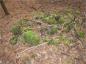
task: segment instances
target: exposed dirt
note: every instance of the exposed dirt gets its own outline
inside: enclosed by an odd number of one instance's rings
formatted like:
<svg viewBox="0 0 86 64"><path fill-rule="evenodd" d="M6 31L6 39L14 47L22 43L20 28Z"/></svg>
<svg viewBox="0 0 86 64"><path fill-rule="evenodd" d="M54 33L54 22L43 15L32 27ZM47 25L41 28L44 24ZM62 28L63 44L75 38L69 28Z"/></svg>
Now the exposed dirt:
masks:
<svg viewBox="0 0 86 64"><path fill-rule="evenodd" d="M7 7L9 12L10 12L10 15L6 16L5 17L3 10L0 11L1 12L3 12L3 13L0 13L1 14L0 19L0 30L2 31L2 35L1 39L2 37L0 44L0 64L65 64L67 63L64 61L68 60L67 62L70 62L67 64L86 64L86 59L84 56L84 60L85 61L81 60L82 56L79 60L78 57L81 55L77 54L83 51L86 51L85 49L81 50L79 45L75 48L74 48L70 50L72 51L68 52L67 51L68 48L63 46L64 45L60 45L58 48L51 46L46 46L48 45L42 46L41 46L35 49L36 50L28 51L24 51L26 52L22 54L20 58L16 58L17 53L21 51L22 50L26 49L28 46L20 44L22 45L18 46L13 46L9 44L9 40L11 36L10 30L14 23L18 20L23 18L32 19L32 12L34 11L41 10L39 11L44 11L48 12L56 10L63 10L67 5L64 4L63 6L63 2L52 3L44 2L45 1L41 2L41 0L5 0L5 3ZM70 53L70 55L69 56L61 52L63 52ZM84 52L83 53L86 57L86 52ZM1 6L0 8L1 10Z"/></svg>

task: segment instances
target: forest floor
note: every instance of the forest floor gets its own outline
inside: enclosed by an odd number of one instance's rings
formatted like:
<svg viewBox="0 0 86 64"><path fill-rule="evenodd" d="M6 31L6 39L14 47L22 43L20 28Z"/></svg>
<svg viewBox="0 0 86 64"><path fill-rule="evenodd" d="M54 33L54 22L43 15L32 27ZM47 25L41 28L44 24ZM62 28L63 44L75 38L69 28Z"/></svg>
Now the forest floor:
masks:
<svg viewBox="0 0 86 64"><path fill-rule="evenodd" d="M16 45L12 46L9 42L10 39L12 35L10 31L12 26L19 20L24 18L27 19L31 19L33 18L32 13L32 12L37 11L39 10L49 12L47 11L60 10L64 10L66 7L67 6L62 4L64 3L59 4L61 3L51 4L39 2L35 0L24 0L26 1L20 0L8 0L6 1L6 5L8 9L8 10L10 13L10 15L4 16L3 15L5 14L0 14L4 17L1 17L0 20L0 29L2 32L1 36L0 49L0 64L67 64L65 61L69 62L68 64L86 64L86 57L85 59L86 55L86 49L81 50L79 45L77 46L75 46L77 47L70 50L72 51L67 52L68 49L69 48L63 45L60 45L58 48L53 46L49 46L45 44L46 45L41 45L33 49L34 48L30 48L31 50L28 49L28 52L27 50L23 53L19 53L22 51L28 48L28 46L27 45L19 44L21 45ZM80 59L83 59L78 53L80 53L83 52L84 56L84 61ZM68 55L67 55L63 53L62 55L62 52L69 53ZM17 59L17 54L20 54L20 57L18 58ZM80 58L79 60L78 58L79 56ZM72 63L73 62L75 63Z"/></svg>

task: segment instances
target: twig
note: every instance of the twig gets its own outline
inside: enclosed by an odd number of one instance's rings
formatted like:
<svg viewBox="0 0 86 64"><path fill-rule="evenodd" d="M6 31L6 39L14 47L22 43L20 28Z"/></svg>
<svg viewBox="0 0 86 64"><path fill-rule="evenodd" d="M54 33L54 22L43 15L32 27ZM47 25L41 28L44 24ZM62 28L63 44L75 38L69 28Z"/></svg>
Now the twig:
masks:
<svg viewBox="0 0 86 64"><path fill-rule="evenodd" d="M17 54L17 58L21 57L20 56L20 54L24 53L26 51L31 51L39 47L47 44L48 42L40 44L39 45L28 48L18 53Z"/></svg>

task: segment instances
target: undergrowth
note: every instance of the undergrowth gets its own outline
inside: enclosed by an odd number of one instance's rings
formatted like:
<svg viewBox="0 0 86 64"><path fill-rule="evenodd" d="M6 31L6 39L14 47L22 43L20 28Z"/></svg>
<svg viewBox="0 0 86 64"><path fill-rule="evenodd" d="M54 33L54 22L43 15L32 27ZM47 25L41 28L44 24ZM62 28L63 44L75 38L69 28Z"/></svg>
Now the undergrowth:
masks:
<svg viewBox="0 0 86 64"><path fill-rule="evenodd" d="M83 38L85 34L81 29L82 28L81 25L82 19L80 15L80 12L79 11L69 10L63 10L65 11L61 11L57 13L53 13L52 15L52 13L38 12L36 13L35 11L36 16L35 14L33 19L29 21L26 19L21 20L14 26L16 27L13 27L11 31L13 34L12 41L13 39L14 44L16 44L16 43L19 38L19 36L23 37L24 41L29 44L34 45L35 45L39 44L42 39L43 39L43 42L48 42L49 45L57 45L61 43L65 44L66 45L74 44L73 43L71 39L72 38L68 36L64 36L64 34L73 33L71 32L75 33L73 35L77 34L79 36L77 37ZM46 28L45 32L43 29L41 24L39 26L39 28L36 28L32 26L35 25L33 26L37 25L33 23L37 23L35 22L38 21L41 20L40 23L43 22L41 23L46 24L43 26L44 27ZM43 37L38 35L42 34L41 33L46 36ZM35 32L35 30L39 32L38 33ZM54 39L53 38L53 37L58 37ZM43 32L40 32L38 31L40 30ZM44 26L46 25L47 25L48 26ZM32 24L34 25L31 25ZM75 32L76 31L78 32Z"/></svg>

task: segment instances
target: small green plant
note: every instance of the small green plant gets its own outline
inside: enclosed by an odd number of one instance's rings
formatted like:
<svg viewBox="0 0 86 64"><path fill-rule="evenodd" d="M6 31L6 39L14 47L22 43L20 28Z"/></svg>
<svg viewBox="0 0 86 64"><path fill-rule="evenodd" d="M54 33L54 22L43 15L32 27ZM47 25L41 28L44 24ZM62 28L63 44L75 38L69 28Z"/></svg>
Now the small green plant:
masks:
<svg viewBox="0 0 86 64"><path fill-rule="evenodd" d="M72 20L71 22L68 22L64 24L64 31L67 32L72 31L70 30L74 29L75 24Z"/></svg>
<svg viewBox="0 0 86 64"><path fill-rule="evenodd" d="M71 22L73 19L73 17L69 17L73 15L71 13L70 15L67 13L62 13L64 14L60 15L60 20L59 18L58 24L64 24L68 22Z"/></svg>
<svg viewBox="0 0 86 64"><path fill-rule="evenodd" d="M44 21L49 24L56 24L58 22L56 21L54 16L45 16L44 18L43 16L43 21Z"/></svg>
<svg viewBox="0 0 86 64"><path fill-rule="evenodd" d="M74 16L72 12L74 11L72 10L66 9L66 10L58 12L52 13L39 12L35 15L39 17L36 17L40 19L44 21L43 22L50 24L64 24L66 22L71 22L69 21L73 20Z"/></svg>
<svg viewBox="0 0 86 64"><path fill-rule="evenodd" d="M35 32L31 31L26 31L26 33L25 31L23 35L25 42L26 42L32 45L36 45L39 44L40 40L40 38Z"/></svg>
<svg viewBox="0 0 86 64"><path fill-rule="evenodd" d="M48 41L48 45L57 45L61 43L57 40L59 39L51 39Z"/></svg>
<svg viewBox="0 0 86 64"><path fill-rule="evenodd" d="M18 21L17 24L19 26L23 27L27 27L28 25L28 19L22 19Z"/></svg>
<svg viewBox="0 0 86 64"><path fill-rule="evenodd" d="M43 42L48 42L49 41L49 37L47 36L46 35L43 39Z"/></svg>
<svg viewBox="0 0 86 64"><path fill-rule="evenodd" d="M21 27L19 26L14 26L11 31L13 34L14 35L21 35L22 33Z"/></svg>
<svg viewBox="0 0 86 64"><path fill-rule="evenodd" d="M11 39L10 40L11 44L13 44L13 45L17 43L19 37L22 35L23 31L23 26L24 28L27 24L27 20L25 19L23 19L19 21L12 27L11 31L13 35Z"/></svg>
<svg viewBox="0 0 86 64"><path fill-rule="evenodd" d="M15 45L16 44L18 40L18 36L14 36L10 39L10 43L13 45Z"/></svg>
<svg viewBox="0 0 86 64"><path fill-rule="evenodd" d="M50 24L57 24L57 23L59 20L60 16L58 14L54 13L50 13L46 12L48 13L42 12L39 11L38 13L37 11L35 15L37 19L40 19L44 22Z"/></svg>
<svg viewBox="0 0 86 64"><path fill-rule="evenodd" d="M57 33L58 29L56 28L58 27L54 25L54 26L49 27L48 31L46 32L50 35L54 35L53 34Z"/></svg>
<svg viewBox="0 0 86 64"><path fill-rule="evenodd" d="M85 34L84 32L78 32L78 36L82 38L84 38Z"/></svg>
<svg viewBox="0 0 86 64"><path fill-rule="evenodd" d="M60 42L66 45L68 45L72 44L72 40L69 38L63 35L62 35L58 38Z"/></svg>

